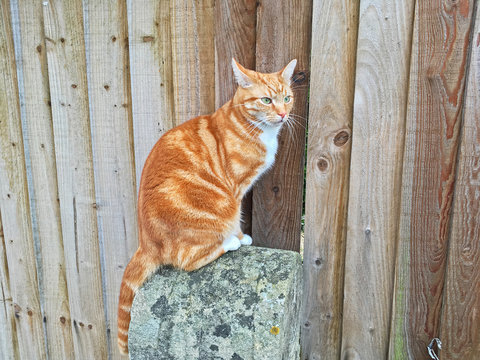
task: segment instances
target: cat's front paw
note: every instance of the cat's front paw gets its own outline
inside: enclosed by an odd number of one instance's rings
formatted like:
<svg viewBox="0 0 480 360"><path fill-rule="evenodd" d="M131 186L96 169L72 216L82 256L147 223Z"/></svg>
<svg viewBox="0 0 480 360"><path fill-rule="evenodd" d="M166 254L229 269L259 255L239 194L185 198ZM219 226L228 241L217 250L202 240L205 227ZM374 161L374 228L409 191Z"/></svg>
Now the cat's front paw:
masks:
<svg viewBox="0 0 480 360"><path fill-rule="evenodd" d="M251 236L244 234L242 238L243 239L240 239L241 246L242 245L247 245L247 246L252 244L252 240Z"/></svg>
<svg viewBox="0 0 480 360"><path fill-rule="evenodd" d="M241 244L240 240L235 236L233 235L228 238L224 240L223 245L225 252L232 251L234 251L240 248Z"/></svg>

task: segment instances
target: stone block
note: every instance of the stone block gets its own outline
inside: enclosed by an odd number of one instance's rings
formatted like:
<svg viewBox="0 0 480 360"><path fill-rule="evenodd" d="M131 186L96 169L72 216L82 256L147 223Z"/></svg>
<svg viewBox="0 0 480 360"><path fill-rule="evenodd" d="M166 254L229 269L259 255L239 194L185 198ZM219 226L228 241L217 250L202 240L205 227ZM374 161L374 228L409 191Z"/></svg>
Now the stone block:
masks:
<svg viewBox="0 0 480 360"><path fill-rule="evenodd" d="M283 250L254 247L242 247L238 250L225 254L214 262L196 271L190 273L167 267L160 268L137 293L132 308L132 319L129 332L129 347L131 359L139 360L154 359L162 360L213 359L245 360L280 359L290 360L299 359L299 335L300 327L299 316L302 287L302 260L298 253Z"/></svg>

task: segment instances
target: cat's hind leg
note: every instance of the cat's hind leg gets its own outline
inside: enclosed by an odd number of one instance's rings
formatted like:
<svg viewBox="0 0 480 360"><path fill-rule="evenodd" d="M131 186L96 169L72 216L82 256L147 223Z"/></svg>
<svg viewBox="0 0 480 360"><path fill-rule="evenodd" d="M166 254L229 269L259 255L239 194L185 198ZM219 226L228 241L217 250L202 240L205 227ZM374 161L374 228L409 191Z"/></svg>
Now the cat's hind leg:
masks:
<svg viewBox="0 0 480 360"><path fill-rule="evenodd" d="M205 245L204 244L191 246L189 248L179 252L181 258L179 267L187 271L191 271L196 270L215 260L222 255L229 251L235 251L242 245L242 241L235 235L229 235L223 242L217 241L213 241L209 244Z"/></svg>

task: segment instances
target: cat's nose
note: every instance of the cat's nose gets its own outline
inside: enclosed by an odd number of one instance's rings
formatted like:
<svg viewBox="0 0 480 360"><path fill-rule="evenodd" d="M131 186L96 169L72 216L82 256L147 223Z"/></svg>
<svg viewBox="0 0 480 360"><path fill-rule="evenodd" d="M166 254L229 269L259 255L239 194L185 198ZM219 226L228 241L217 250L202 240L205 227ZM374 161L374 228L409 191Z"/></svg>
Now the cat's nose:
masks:
<svg viewBox="0 0 480 360"><path fill-rule="evenodd" d="M286 113L284 112L282 113L278 113L279 117L280 116L283 120L286 115Z"/></svg>

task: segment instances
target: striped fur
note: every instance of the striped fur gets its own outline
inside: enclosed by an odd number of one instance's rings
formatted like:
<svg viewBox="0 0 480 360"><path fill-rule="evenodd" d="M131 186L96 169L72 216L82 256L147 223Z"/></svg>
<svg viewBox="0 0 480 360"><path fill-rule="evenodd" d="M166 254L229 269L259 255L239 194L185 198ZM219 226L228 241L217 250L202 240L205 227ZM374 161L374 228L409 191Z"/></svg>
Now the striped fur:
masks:
<svg viewBox="0 0 480 360"><path fill-rule="evenodd" d="M240 231L240 206L242 198L257 178L273 164L278 145L277 136L281 127L287 120L293 104L293 94L289 83L297 61L291 61L280 73L262 74L244 68L232 59L233 70L239 86L233 98L211 115L196 117L165 133L157 142L146 161L141 178L138 203L139 247L127 266L121 283L118 313L118 345L122 353L128 353L128 331L130 320L130 310L137 288L161 265L171 265L190 272L213 261L226 252L251 243L251 238Z"/></svg>

